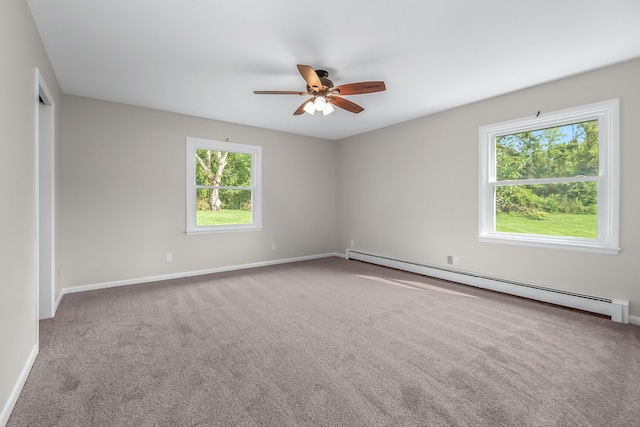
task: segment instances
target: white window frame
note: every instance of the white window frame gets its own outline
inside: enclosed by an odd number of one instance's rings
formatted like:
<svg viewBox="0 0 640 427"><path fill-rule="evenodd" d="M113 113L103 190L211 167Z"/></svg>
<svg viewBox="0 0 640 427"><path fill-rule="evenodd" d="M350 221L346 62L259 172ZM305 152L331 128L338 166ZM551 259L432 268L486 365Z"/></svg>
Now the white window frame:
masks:
<svg viewBox="0 0 640 427"><path fill-rule="evenodd" d="M619 254L619 188L620 184L619 129L619 99L604 101L556 111L544 114L481 126L479 130L479 210L478 241L484 242L498 243L591 252L609 254ZM597 239L497 232L495 224L495 189L498 184L502 185L541 184L552 182L569 182L594 181L593 177L578 177L505 181L496 181L496 138L500 136L598 119L599 141L599 173L596 178L598 197L597 217L598 221Z"/></svg>
<svg viewBox="0 0 640 427"><path fill-rule="evenodd" d="M258 231L262 229L262 187L261 183L262 147L191 137L186 137L186 234L207 234L225 232L250 231ZM248 154L252 156L251 186L245 188L252 191L252 222L248 224L238 224L207 226L196 226L196 193L198 188L206 188L207 186L196 186L196 173L195 158L197 149L213 150Z"/></svg>

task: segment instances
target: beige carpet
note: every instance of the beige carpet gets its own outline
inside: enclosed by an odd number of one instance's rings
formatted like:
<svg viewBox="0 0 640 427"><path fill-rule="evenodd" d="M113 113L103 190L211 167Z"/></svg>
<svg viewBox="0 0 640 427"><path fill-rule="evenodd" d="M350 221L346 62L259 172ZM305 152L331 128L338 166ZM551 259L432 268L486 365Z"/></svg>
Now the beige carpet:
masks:
<svg viewBox="0 0 640 427"><path fill-rule="evenodd" d="M41 350L7 426L508 426L640 426L640 328L574 311L341 258L326 259L67 295L63 299L55 318L41 322Z"/></svg>

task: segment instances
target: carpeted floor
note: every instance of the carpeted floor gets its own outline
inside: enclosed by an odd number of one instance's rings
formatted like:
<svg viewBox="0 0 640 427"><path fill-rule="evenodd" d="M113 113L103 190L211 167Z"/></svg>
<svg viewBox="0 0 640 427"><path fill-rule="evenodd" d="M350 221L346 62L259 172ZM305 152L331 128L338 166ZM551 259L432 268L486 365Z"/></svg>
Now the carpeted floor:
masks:
<svg viewBox="0 0 640 427"><path fill-rule="evenodd" d="M503 426L640 426L640 328L566 309L354 261L328 258L311 261L66 295L55 318L41 322L41 350L7 426Z"/></svg>

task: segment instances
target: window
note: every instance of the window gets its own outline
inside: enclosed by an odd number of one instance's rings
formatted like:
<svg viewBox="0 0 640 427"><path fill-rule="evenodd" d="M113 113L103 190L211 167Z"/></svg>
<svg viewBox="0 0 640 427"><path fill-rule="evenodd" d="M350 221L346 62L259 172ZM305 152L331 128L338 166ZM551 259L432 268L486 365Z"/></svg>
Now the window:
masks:
<svg viewBox="0 0 640 427"><path fill-rule="evenodd" d="M187 137L186 144L186 233L190 234L245 230L261 230L261 147Z"/></svg>
<svg viewBox="0 0 640 427"><path fill-rule="evenodd" d="M554 112L480 127L479 241L526 245L614 254L618 254L619 214L619 100L615 99Z"/></svg>

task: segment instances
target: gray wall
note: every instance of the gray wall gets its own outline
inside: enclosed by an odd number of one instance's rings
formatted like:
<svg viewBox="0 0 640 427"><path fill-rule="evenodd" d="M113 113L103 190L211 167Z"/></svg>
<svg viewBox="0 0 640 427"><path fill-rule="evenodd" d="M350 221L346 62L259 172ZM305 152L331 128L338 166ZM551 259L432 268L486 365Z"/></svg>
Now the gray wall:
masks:
<svg viewBox="0 0 640 427"><path fill-rule="evenodd" d="M60 246L61 272L58 288L95 284L327 253L335 251L337 226L335 203L337 142L289 134L68 95L64 95L62 105L62 198ZM263 146L263 230L258 232L241 232L206 235L185 235L185 140L187 136ZM165 262L166 252L173 253L173 262ZM271 243L276 243L276 252L271 249Z"/></svg>
<svg viewBox="0 0 640 427"><path fill-rule="evenodd" d="M7 415L7 404L30 355L36 347L36 324L35 301L36 266L35 159L35 115L37 100L35 93L35 67L39 68L56 103L60 98L59 88L26 2L21 0L7 0L0 2L0 118L0 195L2 202L0 213L0 278L0 326L0 409L0 418Z"/></svg>
<svg viewBox="0 0 640 427"><path fill-rule="evenodd" d="M637 164L640 157L640 99L640 59L469 105L342 140L338 146L338 245L344 250L353 239L357 249L406 260L445 267L447 255L459 256L460 270L598 296L631 300L630 315L640 316L640 224L637 219L640 208L637 185L640 181L640 169ZM605 255L478 242L478 126L555 110L620 97L621 107L621 192L620 243L622 249L619 255Z"/></svg>

